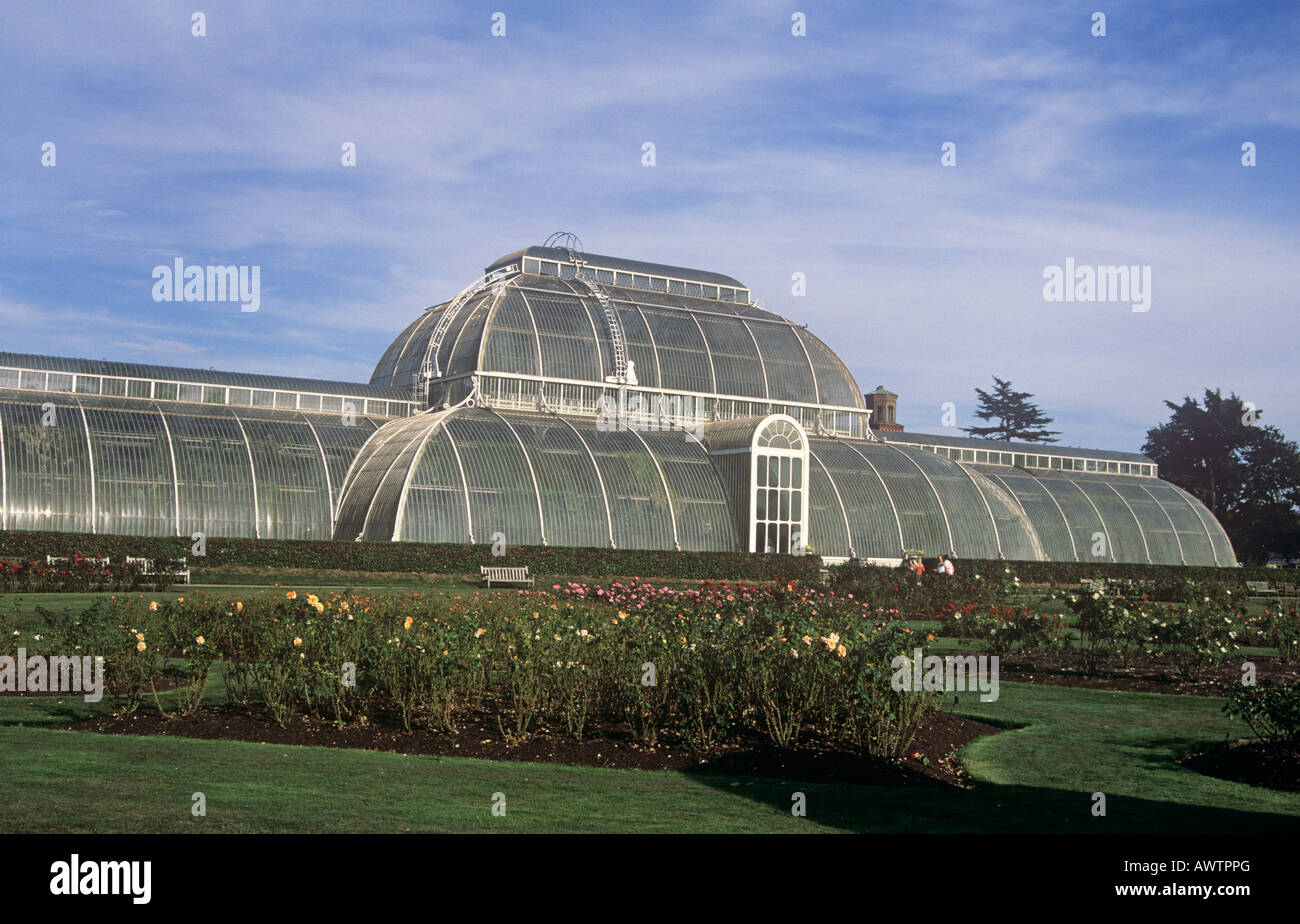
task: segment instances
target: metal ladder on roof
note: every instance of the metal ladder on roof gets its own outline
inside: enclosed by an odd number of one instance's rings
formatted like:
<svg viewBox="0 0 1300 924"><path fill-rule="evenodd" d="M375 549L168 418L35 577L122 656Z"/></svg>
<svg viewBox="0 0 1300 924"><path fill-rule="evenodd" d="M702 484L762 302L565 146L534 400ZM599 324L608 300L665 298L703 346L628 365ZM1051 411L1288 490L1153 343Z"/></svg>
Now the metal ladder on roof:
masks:
<svg viewBox="0 0 1300 924"><path fill-rule="evenodd" d="M433 381L442 375L438 360L438 351L452 323L468 301L485 288L520 270L518 263L497 269L477 279L464 289L448 303L434 328L414 386L414 400L417 405L427 406Z"/></svg>
<svg viewBox="0 0 1300 924"><path fill-rule="evenodd" d="M615 306L609 295L599 283L595 275L572 249L568 251L575 268L575 278L582 282L601 305L606 321L609 333L615 371L612 377L615 382L625 383L627 379L628 363L624 331Z"/></svg>

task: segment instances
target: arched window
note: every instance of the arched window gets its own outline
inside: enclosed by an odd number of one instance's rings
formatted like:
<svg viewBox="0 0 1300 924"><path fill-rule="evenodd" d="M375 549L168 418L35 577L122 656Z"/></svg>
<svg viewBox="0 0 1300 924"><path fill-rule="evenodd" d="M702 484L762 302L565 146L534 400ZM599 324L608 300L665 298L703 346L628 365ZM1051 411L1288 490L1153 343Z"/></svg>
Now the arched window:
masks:
<svg viewBox="0 0 1300 924"><path fill-rule="evenodd" d="M808 546L807 529L808 452L806 439L801 427L793 419L783 416L774 416L757 428L752 443L752 477L751 508L753 512L750 551L780 554L800 553Z"/></svg>

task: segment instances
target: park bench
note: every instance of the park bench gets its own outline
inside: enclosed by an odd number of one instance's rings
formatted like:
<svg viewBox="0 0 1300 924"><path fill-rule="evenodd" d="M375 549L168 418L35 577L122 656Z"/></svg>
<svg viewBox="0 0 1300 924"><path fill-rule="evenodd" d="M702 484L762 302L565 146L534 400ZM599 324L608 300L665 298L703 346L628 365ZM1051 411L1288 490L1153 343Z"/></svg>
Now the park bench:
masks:
<svg viewBox="0 0 1300 924"><path fill-rule="evenodd" d="M94 563L102 567L107 567L111 559L107 556L100 557L88 556L83 559ZM58 564L68 564L70 559L66 557L59 557L47 555L46 560L48 566L52 566Z"/></svg>
<svg viewBox="0 0 1300 924"><path fill-rule="evenodd" d="M535 579L530 575L527 566L513 567L498 567L480 566L481 576L487 587L491 587L493 582L504 583L520 583L532 586Z"/></svg>
<svg viewBox="0 0 1300 924"><path fill-rule="evenodd" d="M1267 582L1255 581L1247 581L1246 585L1251 596L1262 596L1277 595L1278 591Z"/></svg>
<svg viewBox="0 0 1300 924"><path fill-rule="evenodd" d="M178 579L178 582L188 584L190 580L190 570L188 569L187 558L182 558L174 561L172 568L161 572L157 570L155 560L141 557L125 557L125 563L128 567L132 565L139 565L143 576L152 576L163 575Z"/></svg>

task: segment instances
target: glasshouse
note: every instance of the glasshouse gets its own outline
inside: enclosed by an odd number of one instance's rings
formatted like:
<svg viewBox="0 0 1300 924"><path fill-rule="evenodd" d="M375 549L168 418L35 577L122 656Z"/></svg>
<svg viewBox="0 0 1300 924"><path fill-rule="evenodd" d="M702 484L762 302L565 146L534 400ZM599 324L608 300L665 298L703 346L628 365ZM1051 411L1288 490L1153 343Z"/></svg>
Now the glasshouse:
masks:
<svg viewBox="0 0 1300 924"><path fill-rule="evenodd" d="M910 433L895 420L897 396L881 388L865 396L843 361L806 328L759 306L744 284L726 275L585 253L565 239L507 254L458 295L421 313L386 349L368 385L0 352L0 527L17 530L55 530L120 534L480 543L789 553L895 560L909 550L978 558L1234 565L1234 552L1220 524L1196 498L1160 478L1155 463L1141 454Z"/></svg>

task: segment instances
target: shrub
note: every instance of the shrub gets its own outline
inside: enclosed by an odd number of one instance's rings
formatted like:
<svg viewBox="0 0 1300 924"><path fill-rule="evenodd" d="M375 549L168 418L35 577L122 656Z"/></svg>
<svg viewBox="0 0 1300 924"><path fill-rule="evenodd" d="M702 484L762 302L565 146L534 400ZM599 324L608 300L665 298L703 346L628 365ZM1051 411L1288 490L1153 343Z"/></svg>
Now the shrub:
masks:
<svg viewBox="0 0 1300 924"><path fill-rule="evenodd" d="M1300 616L1295 605L1285 606L1275 604L1266 609L1263 621L1263 636L1267 644L1277 649L1281 662L1290 664L1300 660Z"/></svg>
<svg viewBox="0 0 1300 924"><path fill-rule="evenodd" d="M1137 640L1149 658L1171 664L1176 675L1186 680L1196 680L1208 666L1219 663L1238 648L1238 624L1234 612L1208 602L1194 604L1162 603L1141 607L1138 611L1135 629Z"/></svg>
<svg viewBox="0 0 1300 924"><path fill-rule="evenodd" d="M43 556L40 560L10 558L0 559L0 593L84 593L88 592L165 591L170 585L170 579L159 576L144 576L136 564L106 563L74 553L65 560L47 564Z"/></svg>
<svg viewBox="0 0 1300 924"><path fill-rule="evenodd" d="M115 598L108 601L100 600L77 615L56 613L37 607L36 612L50 628L45 640L48 651L81 656L104 657L104 688L118 713L126 714L135 713L147 692L156 694L156 682L162 678L163 657L155 612L133 610L122 600Z"/></svg>
<svg viewBox="0 0 1300 924"><path fill-rule="evenodd" d="M1276 683L1265 679L1259 685L1247 686L1237 683L1226 683L1222 689L1227 699L1223 712L1245 722L1258 737L1273 743L1285 743L1294 747L1300 744L1300 681L1287 681Z"/></svg>
<svg viewBox="0 0 1300 924"><path fill-rule="evenodd" d="M907 626L874 619L871 606L812 585L789 580L778 586L706 583L684 591L638 582L597 587L573 582L546 590L427 599L419 596L342 594L321 598L292 591L237 600L200 592L162 601L141 598L90 611L63 626L68 642L109 653L113 677L134 710L163 674L162 653L182 659L179 711L198 709L211 667L221 657L232 702L263 705L280 724L301 713L363 723L378 704L394 709L407 729L455 729L462 713L488 706L500 718L502 735L521 740L551 722L580 739L591 716L629 724L639 742L654 747L669 732L702 749L733 740L742 732L760 735L779 747L796 747L808 733L892 760L903 754L938 698L890 690L888 664L895 655L923 646ZM341 683L341 667L355 664L355 686ZM148 656L134 649L140 635L149 639Z"/></svg>
<svg viewBox="0 0 1300 924"><path fill-rule="evenodd" d="M1138 618L1137 607L1124 596L1095 591L1091 593L1073 594L1066 596L1067 603L1074 616L1073 624L1080 634L1078 657L1080 667L1089 675L1095 675L1103 662L1110 657L1121 657L1131 649L1135 635L1134 630Z"/></svg>
<svg viewBox="0 0 1300 924"><path fill-rule="evenodd" d="M983 642L991 654L1004 658L1013 651L1048 651L1061 647L1064 643L1065 619L1058 614L1036 614L1027 606L1014 606L1002 604L994 604L986 608L979 608L967 613L957 613L954 618L954 626L959 628L962 641Z"/></svg>

